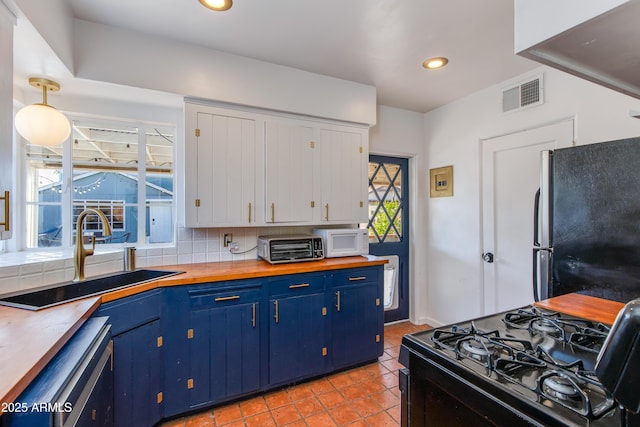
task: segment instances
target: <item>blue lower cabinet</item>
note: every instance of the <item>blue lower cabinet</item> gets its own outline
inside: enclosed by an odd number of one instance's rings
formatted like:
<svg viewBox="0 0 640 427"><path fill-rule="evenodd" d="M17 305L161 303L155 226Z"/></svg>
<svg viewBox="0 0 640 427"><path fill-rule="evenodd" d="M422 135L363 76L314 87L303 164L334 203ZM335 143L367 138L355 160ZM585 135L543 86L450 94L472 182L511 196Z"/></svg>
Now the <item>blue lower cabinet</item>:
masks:
<svg viewBox="0 0 640 427"><path fill-rule="evenodd" d="M269 329L269 384L273 386L284 384L307 377L322 374L325 370L325 362L327 351L324 334L326 314L324 293L276 299L271 299L269 303L270 318Z"/></svg>
<svg viewBox="0 0 640 427"><path fill-rule="evenodd" d="M262 363L260 316L260 306L261 288L256 286L256 282L240 283L238 287L223 287L217 291L198 290L190 292L189 328L187 332L189 375L187 382L189 409L221 402L260 390L261 386L260 368Z"/></svg>
<svg viewBox="0 0 640 427"><path fill-rule="evenodd" d="M98 315L108 316L113 333L114 389L114 426L152 426L163 418L163 357L162 348L163 342L160 316L161 290L154 290L104 304L98 310Z"/></svg>
<svg viewBox="0 0 640 427"><path fill-rule="evenodd" d="M193 311L190 317L192 327L189 342L191 376L188 381L190 409L206 404L223 401L233 397L240 396L260 389L260 359L259 302L253 302L225 307Z"/></svg>
<svg viewBox="0 0 640 427"><path fill-rule="evenodd" d="M114 404L115 426L151 426L162 419L162 380L161 373L162 357L158 339L161 335L160 330L160 320L155 320L113 338L114 356Z"/></svg>
<svg viewBox="0 0 640 427"><path fill-rule="evenodd" d="M374 360L382 355L384 347L383 340L384 326L383 313L383 307L381 303L382 287L377 274L371 269L361 270L353 269L335 276L333 286L329 294L332 309L331 316L331 340L332 344L330 350L333 369L338 369L357 364Z"/></svg>

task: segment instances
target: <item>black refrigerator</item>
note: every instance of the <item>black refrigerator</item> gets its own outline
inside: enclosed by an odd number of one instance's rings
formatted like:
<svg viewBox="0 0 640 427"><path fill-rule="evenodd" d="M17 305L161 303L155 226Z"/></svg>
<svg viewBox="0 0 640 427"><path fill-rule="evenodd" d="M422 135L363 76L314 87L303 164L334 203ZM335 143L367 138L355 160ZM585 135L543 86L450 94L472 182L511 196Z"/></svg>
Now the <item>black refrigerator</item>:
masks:
<svg viewBox="0 0 640 427"><path fill-rule="evenodd" d="M534 239L533 258L534 294L537 300L574 292L624 302L640 297L640 137L547 151L542 153L540 190L536 195L534 218Z"/></svg>

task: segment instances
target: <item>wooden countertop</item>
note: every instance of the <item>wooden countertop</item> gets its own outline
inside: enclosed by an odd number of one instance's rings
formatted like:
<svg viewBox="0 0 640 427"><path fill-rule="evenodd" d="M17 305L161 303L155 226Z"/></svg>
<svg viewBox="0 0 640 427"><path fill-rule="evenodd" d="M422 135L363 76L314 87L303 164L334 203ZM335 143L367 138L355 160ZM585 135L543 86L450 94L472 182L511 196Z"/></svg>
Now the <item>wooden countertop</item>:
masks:
<svg viewBox="0 0 640 427"><path fill-rule="evenodd" d="M262 260L253 260L205 263L173 265L157 267L149 267L150 269L184 271L184 273L103 294L100 299L104 303L156 288L223 281L304 273L381 265L386 264L388 260L372 256L352 256L354 257L333 258L315 261L279 264L272 265Z"/></svg>
<svg viewBox="0 0 640 427"><path fill-rule="evenodd" d="M164 287L261 277L381 265L388 261L372 256L357 256L353 257L325 259L326 260L274 265L258 260L178 265L157 267L156 269L184 271L185 273L100 295L37 311L0 306L0 402L13 402L82 325L102 303L115 300L149 290Z"/></svg>
<svg viewBox="0 0 640 427"><path fill-rule="evenodd" d="M0 402L13 402L30 383L99 306L100 297L93 297L38 311L33 311L10 307L0 306Z"/></svg>
<svg viewBox="0 0 640 427"><path fill-rule="evenodd" d="M613 324L618 313L624 306L623 303L612 301L584 295L574 293L563 295L535 303L534 305L538 307L571 315L603 323L609 325Z"/></svg>

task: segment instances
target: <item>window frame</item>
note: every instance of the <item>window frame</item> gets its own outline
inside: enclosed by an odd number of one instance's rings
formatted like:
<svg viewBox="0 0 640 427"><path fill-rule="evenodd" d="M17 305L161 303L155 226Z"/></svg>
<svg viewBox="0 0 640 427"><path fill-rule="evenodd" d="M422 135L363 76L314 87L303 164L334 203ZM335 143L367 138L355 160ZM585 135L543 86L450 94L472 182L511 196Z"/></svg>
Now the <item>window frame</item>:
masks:
<svg viewBox="0 0 640 427"><path fill-rule="evenodd" d="M67 249L74 247L76 208L78 204L92 204L97 200L73 200L73 179L73 125L78 122L84 125L94 125L98 127L111 128L125 127L137 129L138 141L137 168L129 174L134 174L140 183L147 183L147 166L146 157L147 134L158 128L169 129L174 134L171 156L170 174L172 183L171 199L161 199L163 203L170 204L173 218L171 225L172 237L170 242L151 243L146 233L147 212L149 203L158 202L156 198L147 198L145 185L138 185L136 201L132 203L122 203L123 208L135 206L137 210L137 241L126 242L141 247L176 245L177 232L176 227L177 199L175 191L177 182L176 169L178 150L178 137L179 125L175 123L144 121L98 116L90 116L79 114L65 114L72 125L72 131L69 137L62 145L61 172L62 192L60 202L53 202L28 201L25 196L21 202L20 216L21 228L25 231L18 244L26 250L41 251ZM61 216L62 228L61 245L53 247L38 247L38 223L31 224L27 217L30 207L37 207L47 205L61 205ZM20 148L21 167L19 173L21 187L26 188L29 180L29 159L27 155L27 142L18 136L17 141ZM102 247L121 247L122 243L105 243ZM123 202L120 199L116 200L101 199L100 202Z"/></svg>

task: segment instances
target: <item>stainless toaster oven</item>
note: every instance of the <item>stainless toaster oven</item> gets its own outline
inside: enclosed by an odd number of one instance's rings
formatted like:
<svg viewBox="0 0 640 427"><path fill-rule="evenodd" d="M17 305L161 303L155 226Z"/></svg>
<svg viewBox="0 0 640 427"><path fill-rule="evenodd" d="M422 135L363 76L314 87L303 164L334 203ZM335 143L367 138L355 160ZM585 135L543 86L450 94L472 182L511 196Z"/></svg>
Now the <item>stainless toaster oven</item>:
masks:
<svg viewBox="0 0 640 427"><path fill-rule="evenodd" d="M321 236L307 235L292 235L288 236L259 236L257 252L259 257L272 264L318 260L324 258L323 242Z"/></svg>

